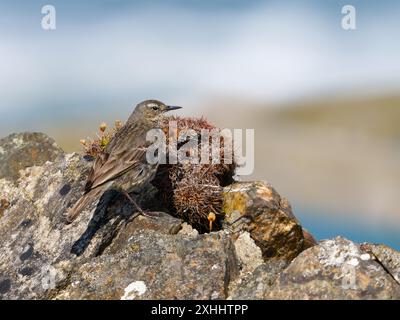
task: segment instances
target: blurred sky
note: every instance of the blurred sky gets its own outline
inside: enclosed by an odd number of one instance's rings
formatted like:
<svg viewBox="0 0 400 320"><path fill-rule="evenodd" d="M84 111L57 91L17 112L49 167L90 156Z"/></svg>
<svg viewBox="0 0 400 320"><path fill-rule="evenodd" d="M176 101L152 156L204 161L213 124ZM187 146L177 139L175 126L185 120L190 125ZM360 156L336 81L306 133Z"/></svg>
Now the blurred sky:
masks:
<svg viewBox="0 0 400 320"><path fill-rule="evenodd" d="M400 18L400 2L371 0L285 0L275 1L219 0L73 1L1 0L0 5L0 137L18 131L71 130L80 130L90 135L92 130L82 128L82 123L95 124L104 119L125 119L137 102L149 98L155 98L185 107L185 114L207 115L207 106L216 106L219 99L246 101L248 105L277 106L307 98L352 95L366 96L383 93L397 93L400 88ZM357 29L352 32L341 29L342 7L348 3L356 7ZM55 5L57 30L47 32L41 28L42 6L48 4ZM389 235L372 227L378 234L366 239L384 241L394 246L400 242L399 236L393 232ZM345 224L337 221L338 227L330 232L322 232L309 216L303 215L317 236L329 236L337 234ZM362 229L349 235L362 241ZM255 145L257 150L263 150L266 146ZM286 180L281 182L284 193Z"/></svg>
<svg viewBox="0 0 400 320"><path fill-rule="evenodd" d="M7 0L0 3L0 116L1 134L19 129L45 117L51 119L72 119L106 108L114 108L123 116L137 101L149 97L156 97L172 103L180 103L194 108L209 98L226 96L257 100L278 101L331 92L368 88L368 92L398 88L400 84L400 43L398 39L400 27L400 3L396 1L351 1L357 11L357 31L346 31L341 28L341 9L348 1L250 1L246 0L124 1L50 1L57 11L57 30L45 32L41 27L41 7L49 2L37 1Z"/></svg>

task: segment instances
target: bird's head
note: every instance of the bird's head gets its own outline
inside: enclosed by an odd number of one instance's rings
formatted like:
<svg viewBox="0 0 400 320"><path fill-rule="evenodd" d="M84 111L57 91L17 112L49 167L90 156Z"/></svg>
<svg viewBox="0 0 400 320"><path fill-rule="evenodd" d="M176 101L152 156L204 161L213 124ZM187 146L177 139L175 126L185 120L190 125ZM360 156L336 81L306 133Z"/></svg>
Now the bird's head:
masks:
<svg viewBox="0 0 400 320"><path fill-rule="evenodd" d="M182 108L181 107L175 106L171 106L167 105L160 101L156 100L147 100L142 102L137 105L129 120L146 120L154 122L158 121L161 116L166 112Z"/></svg>

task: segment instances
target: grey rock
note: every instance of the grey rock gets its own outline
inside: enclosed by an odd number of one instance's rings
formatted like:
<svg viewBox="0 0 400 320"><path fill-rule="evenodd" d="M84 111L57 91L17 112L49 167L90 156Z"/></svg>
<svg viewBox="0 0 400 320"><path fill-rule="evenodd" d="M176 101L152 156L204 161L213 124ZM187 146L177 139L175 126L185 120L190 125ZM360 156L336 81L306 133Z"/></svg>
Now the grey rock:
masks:
<svg viewBox="0 0 400 320"><path fill-rule="evenodd" d="M15 183L5 179L0 179L0 186L1 194L6 197L10 205L4 212L0 220L0 241L2 245L0 249L0 281L10 282L9 290L3 289L2 298L25 299L46 297L52 289L63 283L69 275L68 270L75 262L98 255L105 249L125 224L126 220L133 211L132 207L123 197L115 196L115 200L107 211L100 203L98 207L94 204L85 210L74 223L69 225L65 224L65 214L81 194L82 187L92 163L87 161L77 154L68 154L54 162L47 162L42 166L29 167L23 171L23 178L18 179ZM163 229L170 223L160 217L159 224L164 222ZM52 278L53 273L57 273L57 277ZM50 284L42 284L51 280Z"/></svg>
<svg viewBox="0 0 400 320"><path fill-rule="evenodd" d="M64 154L63 150L57 145L53 139L42 133L32 133L27 132L12 134L4 138L0 139L0 178L7 178L11 180L15 180L18 179L20 170L34 165L39 166L43 165L47 161L53 161Z"/></svg>
<svg viewBox="0 0 400 320"><path fill-rule="evenodd" d="M0 299L262 299L400 299L399 275L400 253L383 245L364 244L360 246L346 239L338 238L317 244L314 238L304 230L293 214L288 201L277 193L269 184L261 182L238 182L224 189L224 210L227 215L223 230L201 235L189 225L166 213L161 213L157 219L137 215L133 206L121 195L113 191L105 193L99 202L89 205L72 224L65 224L65 214L81 195L92 161L75 154L59 153L54 145L55 151L40 162L26 162L16 170L0 179ZM10 138L5 143L2 139L2 168L14 168L11 163L20 156L25 158L24 143ZM156 190L150 184L131 194L143 209L163 210L156 197ZM37 148L51 148L44 138L44 146Z"/></svg>
<svg viewBox="0 0 400 320"><path fill-rule="evenodd" d="M262 253L261 250L255 243L248 232L242 232L239 236L234 243L235 247L235 251L241 266L241 272L251 272L263 263Z"/></svg>
<svg viewBox="0 0 400 320"><path fill-rule="evenodd" d="M375 244L365 243L361 245L362 250L366 251L374 257L376 261L380 263L393 277L400 285L400 252L393 249L385 245L381 244Z"/></svg>
<svg viewBox="0 0 400 320"><path fill-rule="evenodd" d="M292 262L277 278L275 282L265 296L269 299L400 299L400 286L381 264L376 261L372 256L362 250L360 246L344 238L338 237L332 240L327 240L303 252L297 257Z"/></svg>
<svg viewBox="0 0 400 320"><path fill-rule="evenodd" d="M23 170L23 177L14 183L6 179L0 179L0 186L1 194L6 197L10 204L0 220L0 241L2 245L0 249L0 272L2 280L8 280L11 284L8 290L3 290L2 298L21 299L40 298L45 295L48 286L43 284L55 264L61 261L75 260L75 256L70 253L71 247L86 229L85 223L67 226L64 222L64 215L67 209L77 197L82 183L80 177L86 173L89 167L87 163L76 155L67 155L57 162L47 162L41 167L31 167ZM65 193L59 191L69 185L70 191ZM89 219L89 215L85 214L81 221Z"/></svg>
<svg viewBox="0 0 400 320"><path fill-rule="evenodd" d="M230 237L222 231L208 235L201 235L196 239L189 239L179 235L171 235L142 230L142 232L135 232L129 238L124 249L116 251L112 250L105 251L103 255L92 259L88 262L77 266L69 280L69 284L57 293L54 299L226 299L229 282L236 276L238 271L233 247Z"/></svg>
<svg viewBox="0 0 400 320"><path fill-rule="evenodd" d="M162 212L157 219L132 215L135 209L123 196L113 194L112 200L107 207L94 204L88 208L70 225L65 224L65 213L79 197L91 163L76 154L67 154L53 162L47 162L41 166L29 167L22 171L22 177L14 182L7 179L0 179L0 190L10 203L0 220L0 295L1 299L95 298L119 299L133 297L129 287L139 274L149 290L142 298L166 299L171 298L222 299L226 297L229 283L238 273L238 266L231 237L223 231L206 235L178 234L182 226L182 221ZM143 208L151 208L156 202L152 196L156 191L147 186L137 195L133 195ZM87 291L76 283L86 283ZM106 280L112 275L113 287Z"/></svg>
<svg viewBox="0 0 400 320"><path fill-rule="evenodd" d="M230 290L229 299L236 300L259 300L266 299L267 294L271 288L272 285L280 273L288 265L287 261L283 260L273 260L262 264L256 268L253 272L243 275L236 281L231 284Z"/></svg>

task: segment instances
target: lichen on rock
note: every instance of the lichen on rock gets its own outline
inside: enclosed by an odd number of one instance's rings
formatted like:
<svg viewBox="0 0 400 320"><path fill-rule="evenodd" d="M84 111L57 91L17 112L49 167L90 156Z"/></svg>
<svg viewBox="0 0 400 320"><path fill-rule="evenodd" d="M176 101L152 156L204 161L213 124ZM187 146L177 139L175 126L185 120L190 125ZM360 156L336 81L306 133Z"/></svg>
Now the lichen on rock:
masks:
<svg viewBox="0 0 400 320"><path fill-rule="evenodd" d="M337 238L319 243L303 228L295 217L288 201L266 182L236 182L222 189L224 218L221 229L201 234L185 220L164 208L158 198L158 190L149 183L138 194L131 194L143 208L165 211L157 219L135 215L135 209L125 197L113 192L103 195L112 199L107 207L101 199L97 206L90 206L70 225L65 224L65 213L80 196L93 161L78 154L67 154L50 151L60 149L52 143L40 147L51 149L41 163L31 163L28 167L19 169L17 175L0 178L0 299L304 299L400 299L399 275L400 253L384 245L366 244L359 245L343 238ZM20 154L19 148L0 151L8 154L8 159L15 159L12 150ZM31 142L14 142L20 147Z"/></svg>
<svg viewBox="0 0 400 320"><path fill-rule="evenodd" d="M258 182L237 182L226 187L223 194L224 198L225 227L231 229L234 235L239 236L243 232L249 232L251 237L261 249L264 259L271 259L271 258L291 260L307 247L302 227L293 214L290 206L286 200L282 200L282 198L270 184L260 181Z"/></svg>
<svg viewBox="0 0 400 320"><path fill-rule="evenodd" d="M63 155L64 152L57 145L53 139L42 133L34 133L27 132L21 133L12 134L4 138L0 139L0 178L6 178L13 181L19 177L19 170L36 165L37 166L43 165L47 161L52 161Z"/></svg>
<svg viewBox="0 0 400 320"><path fill-rule="evenodd" d="M340 237L334 239L322 241L319 245L313 247L301 253L278 277L265 298L280 299L400 299L400 287L391 274L387 272L387 269L366 253L359 245Z"/></svg>

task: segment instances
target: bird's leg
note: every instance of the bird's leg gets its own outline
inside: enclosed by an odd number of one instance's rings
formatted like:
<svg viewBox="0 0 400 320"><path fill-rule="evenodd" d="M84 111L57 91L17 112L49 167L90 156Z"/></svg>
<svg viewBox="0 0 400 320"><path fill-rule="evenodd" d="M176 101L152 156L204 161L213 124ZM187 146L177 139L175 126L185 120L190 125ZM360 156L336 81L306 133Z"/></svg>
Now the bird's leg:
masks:
<svg viewBox="0 0 400 320"><path fill-rule="evenodd" d="M156 218L160 215L159 214L158 212L148 212L141 209L141 208L134 199L130 196L128 192L124 190L123 193L128 199L136 208L139 212L140 214L147 217Z"/></svg>
<svg viewBox="0 0 400 320"><path fill-rule="evenodd" d="M142 215L144 212L136 202L129 194L128 192L124 191L123 192L123 193L127 198L136 208Z"/></svg>

